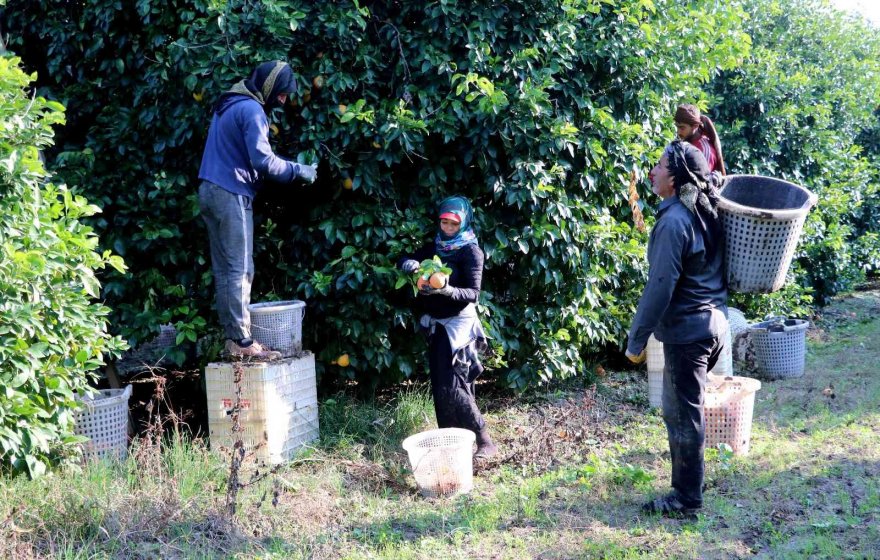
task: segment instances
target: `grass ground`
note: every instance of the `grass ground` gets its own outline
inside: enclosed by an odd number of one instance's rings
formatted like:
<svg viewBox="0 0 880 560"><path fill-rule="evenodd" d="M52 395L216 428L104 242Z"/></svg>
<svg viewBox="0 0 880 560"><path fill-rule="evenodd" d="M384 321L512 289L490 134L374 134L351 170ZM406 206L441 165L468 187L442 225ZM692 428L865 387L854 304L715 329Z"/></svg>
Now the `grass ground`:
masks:
<svg viewBox="0 0 880 560"><path fill-rule="evenodd" d="M600 388L569 388L483 403L503 453L477 470L474 492L454 499L425 500L417 493L399 442L407 435L432 425L432 403L423 387L406 388L384 405L364 405L340 396L322 402L321 444L275 472L246 465L234 517L226 512L227 459L196 442L170 437L171 445L142 442L123 465L93 465L79 472L68 470L36 481L0 479L0 558L374 558L391 559L748 558L875 558L880 556L880 311L880 292L862 292L835 302L810 334L807 372L802 378L764 383L757 396L750 455L742 458L708 450L706 507L694 520L672 520L640 516L639 507L644 500L667 489L669 465L665 433L658 411L649 409L644 372L609 372Z"/></svg>

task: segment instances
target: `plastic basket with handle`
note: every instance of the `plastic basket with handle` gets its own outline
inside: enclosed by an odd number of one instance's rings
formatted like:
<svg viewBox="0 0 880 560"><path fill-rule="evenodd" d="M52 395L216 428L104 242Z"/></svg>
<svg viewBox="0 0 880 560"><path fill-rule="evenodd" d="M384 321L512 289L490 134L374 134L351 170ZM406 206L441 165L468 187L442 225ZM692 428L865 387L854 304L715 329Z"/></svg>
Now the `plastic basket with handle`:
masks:
<svg viewBox="0 0 880 560"><path fill-rule="evenodd" d="M443 428L423 432L410 436L403 441L402 446L407 451L416 482L421 493L426 497L445 497L468 493L473 487L473 447L475 440L475 434L469 430L458 428Z"/></svg>
<svg viewBox="0 0 880 560"><path fill-rule="evenodd" d="M755 394L761 387L761 382L752 378L728 376L709 376L706 386L704 405L705 431L705 448L715 447L720 443L728 444L736 455L745 455L749 452Z"/></svg>
<svg viewBox="0 0 880 560"><path fill-rule="evenodd" d="M305 309L305 302L298 300L267 302L248 305L251 318L251 332L253 339L265 347L281 352L283 358L298 355L302 350L302 326Z"/></svg>
<svg viewBox="0 0 880 560"><path fill-rule="evenodd" d="M129 410L128 403L133 388L129 385L122 389L110 389L100 390L97 394L78 397L83 406L75 412L75 433L90 439L82 445L84 458L114 458L123 459L127 455Z"/></svg>
<svg viewBox="0 0 880 560"><path fill-rule="evenodd" d="M732 175L727 177L725 185L721 191L718 207L725 238L725 264L728 286L731 290L742 292L769 293L780 289L784 283L807 214L819 198L807 189L784 180L754 175Z"/></svg>
<svg viewBox="0 0 880 560"><path fill-rule="evenodd" d="M794 319L776 318L755 324L749 327L755 354L756 366L760 374L770 379L779 379L799 377L804 375L806 351L806 331L809 326L809 321Z"/></svg>

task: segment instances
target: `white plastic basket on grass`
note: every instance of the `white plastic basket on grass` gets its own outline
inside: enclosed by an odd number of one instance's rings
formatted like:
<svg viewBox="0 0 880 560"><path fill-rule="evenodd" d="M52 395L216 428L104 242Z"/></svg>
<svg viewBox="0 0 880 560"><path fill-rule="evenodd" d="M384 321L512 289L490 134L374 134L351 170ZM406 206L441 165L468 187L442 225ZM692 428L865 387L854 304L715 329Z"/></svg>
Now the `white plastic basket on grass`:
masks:
<svg viewBox="0 0 880 560"><path fill-rule="evenodd" d="M718 208L725 236L725 266L729 289L741 292L769 293L779 290L783 285L808 212L816 204L818 197L807 189L784 180L754 175L730 175L721 191Z"/></svg>
<svg viewBox="0 0 880 560"><path fill-rule="evenodd" d="M298 300L267 302L248 305L251 316L251 332L253 339L262 345L281 352L283 357L289 357L299 354L302 350L302 325L305 309L305 302Z"/></svg>
<svg viewBox="0 0 880 560"><path fill-rule="evenodd" d="M778 318L754 324L749 328L755 353L756 365L760 374L770 379L779 379L799 377L804 375L806 351L806 331L809 326L809 322L804 320Z"/></svg>
<svg viewBox="0 0 880 560"><path fill-rule="evenodd" d="M704 405L705 429L705 448L715 447L720 443L728 444L736 455L745 455L749 452L755 394L761 387L760 381L751 378L727 376L727 377L710 376L706 385Z"/></svg>
<svg viewBox="0 0 880 560"><path fill-rule="evenodd" d="M475 434L469 430L457 428L442 428L423 432L410 436L403 441L402 446L407 451L416 482L422 495L426 497L445 497L468 493L473 487L473 447L475 440Z"/></svg>
<svg viewBox="0 0 880 560"><path fill-rule="evenodd" d="M123 459L127 456L128 440L128 427L129 409L128 404L132 389L131 384L122 389L110 389L100 390L97 394L79 397L83 407L75 412L75 433L90 439L82 445L84 458L112 458Z"/></svg>

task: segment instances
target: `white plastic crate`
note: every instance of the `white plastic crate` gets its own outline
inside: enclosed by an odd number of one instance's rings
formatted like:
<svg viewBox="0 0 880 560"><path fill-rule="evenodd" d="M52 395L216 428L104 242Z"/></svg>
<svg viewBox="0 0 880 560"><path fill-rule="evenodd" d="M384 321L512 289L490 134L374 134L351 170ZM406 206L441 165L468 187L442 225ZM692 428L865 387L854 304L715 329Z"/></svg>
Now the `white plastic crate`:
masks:
<svg viewBox="0 0 880 560"><path fill-rule="evenodd" d="M650 407L662 407L662 394L663 374L663 370L655 371L651 369L648 369L648 381L649 403Z"/></svg>
<svg viewBox="0 0 880 560"><path fill-rule="evenodd" d="M647 368L649 372L663 372L665 361L663 347L663 343L659 342L652 333L649 337L647 344Z"/></svg>
<svg viewBox="0 0 880 560"><path fill-rule="evenodd" d="M269 362L239 363L242 368L240 424L243 430L240 436L247 453L254 452L257 459L273 464L289 460L297 450L307 443L316 440L319 432L317 395L314 354L307 353L302 356ZM236 396L234 379L236 363L208 363L205 373L210 440L212 447L232 447L236 439L233 430L232 413Z"/></svg>
<svg viewBox="0 0 880 560"><path fill-rule="evenodd" d="M647 368L649 372L662 372L665 367L665 361L663 343L657 341L653 334L648 338L647 349ZM710 372L719 375L731 375L733 371L732 362L732 342L730 328L727 328L724 334L722 335L725 339L725 346L714 367Z"/></svg>

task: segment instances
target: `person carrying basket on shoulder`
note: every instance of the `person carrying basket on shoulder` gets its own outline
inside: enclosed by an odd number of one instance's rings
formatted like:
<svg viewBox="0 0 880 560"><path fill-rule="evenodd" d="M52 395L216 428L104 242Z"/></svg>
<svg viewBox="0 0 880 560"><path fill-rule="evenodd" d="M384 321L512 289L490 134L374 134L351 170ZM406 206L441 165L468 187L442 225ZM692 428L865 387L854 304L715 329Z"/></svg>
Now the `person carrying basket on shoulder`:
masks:
<svg viewBox="0 0 880 560"><path fill-rule="evenodd" d="M476 306L481 288L484 258L474 230L472 208L468 200L460 196L452 196L441 201L436 212L438 229L434 239L410 255L404 255L398 262L399 268L410 275L420 271L420 262L438 256L451 271L445 284L438 288L426 284L419 289L415 302L415 310L420 318L420 325L428 337L429 372L438 428L464 428L476 433L477 448L474 458L487 458L497 454L497 447L490 436L487 426L476 404L474 382L484 369L478 353L487 347L487 339L477 314Z"/></svg>
<svg viewBox="0 0 880 560"><path fill-rule="evenodd" d="M724 350L725 341L723 334L727 327L727 286L723 271L723 235L717 209L719 197L714 182L723 179L712 173L700 149L676 139L665 150L659 162L650 172L652 191L663 199L657 210L657 220L651 232L648 247L649 276L630 329L626 355L634 364L645 362L647 341L652 332L663 345L665 362L663 376L662 399L663 417L667 430L672 466L671 493L644 504L643 512L667 515L690 514L702 507L703 497L705 420L703 407L707 372L713 368Z"/></svg>

